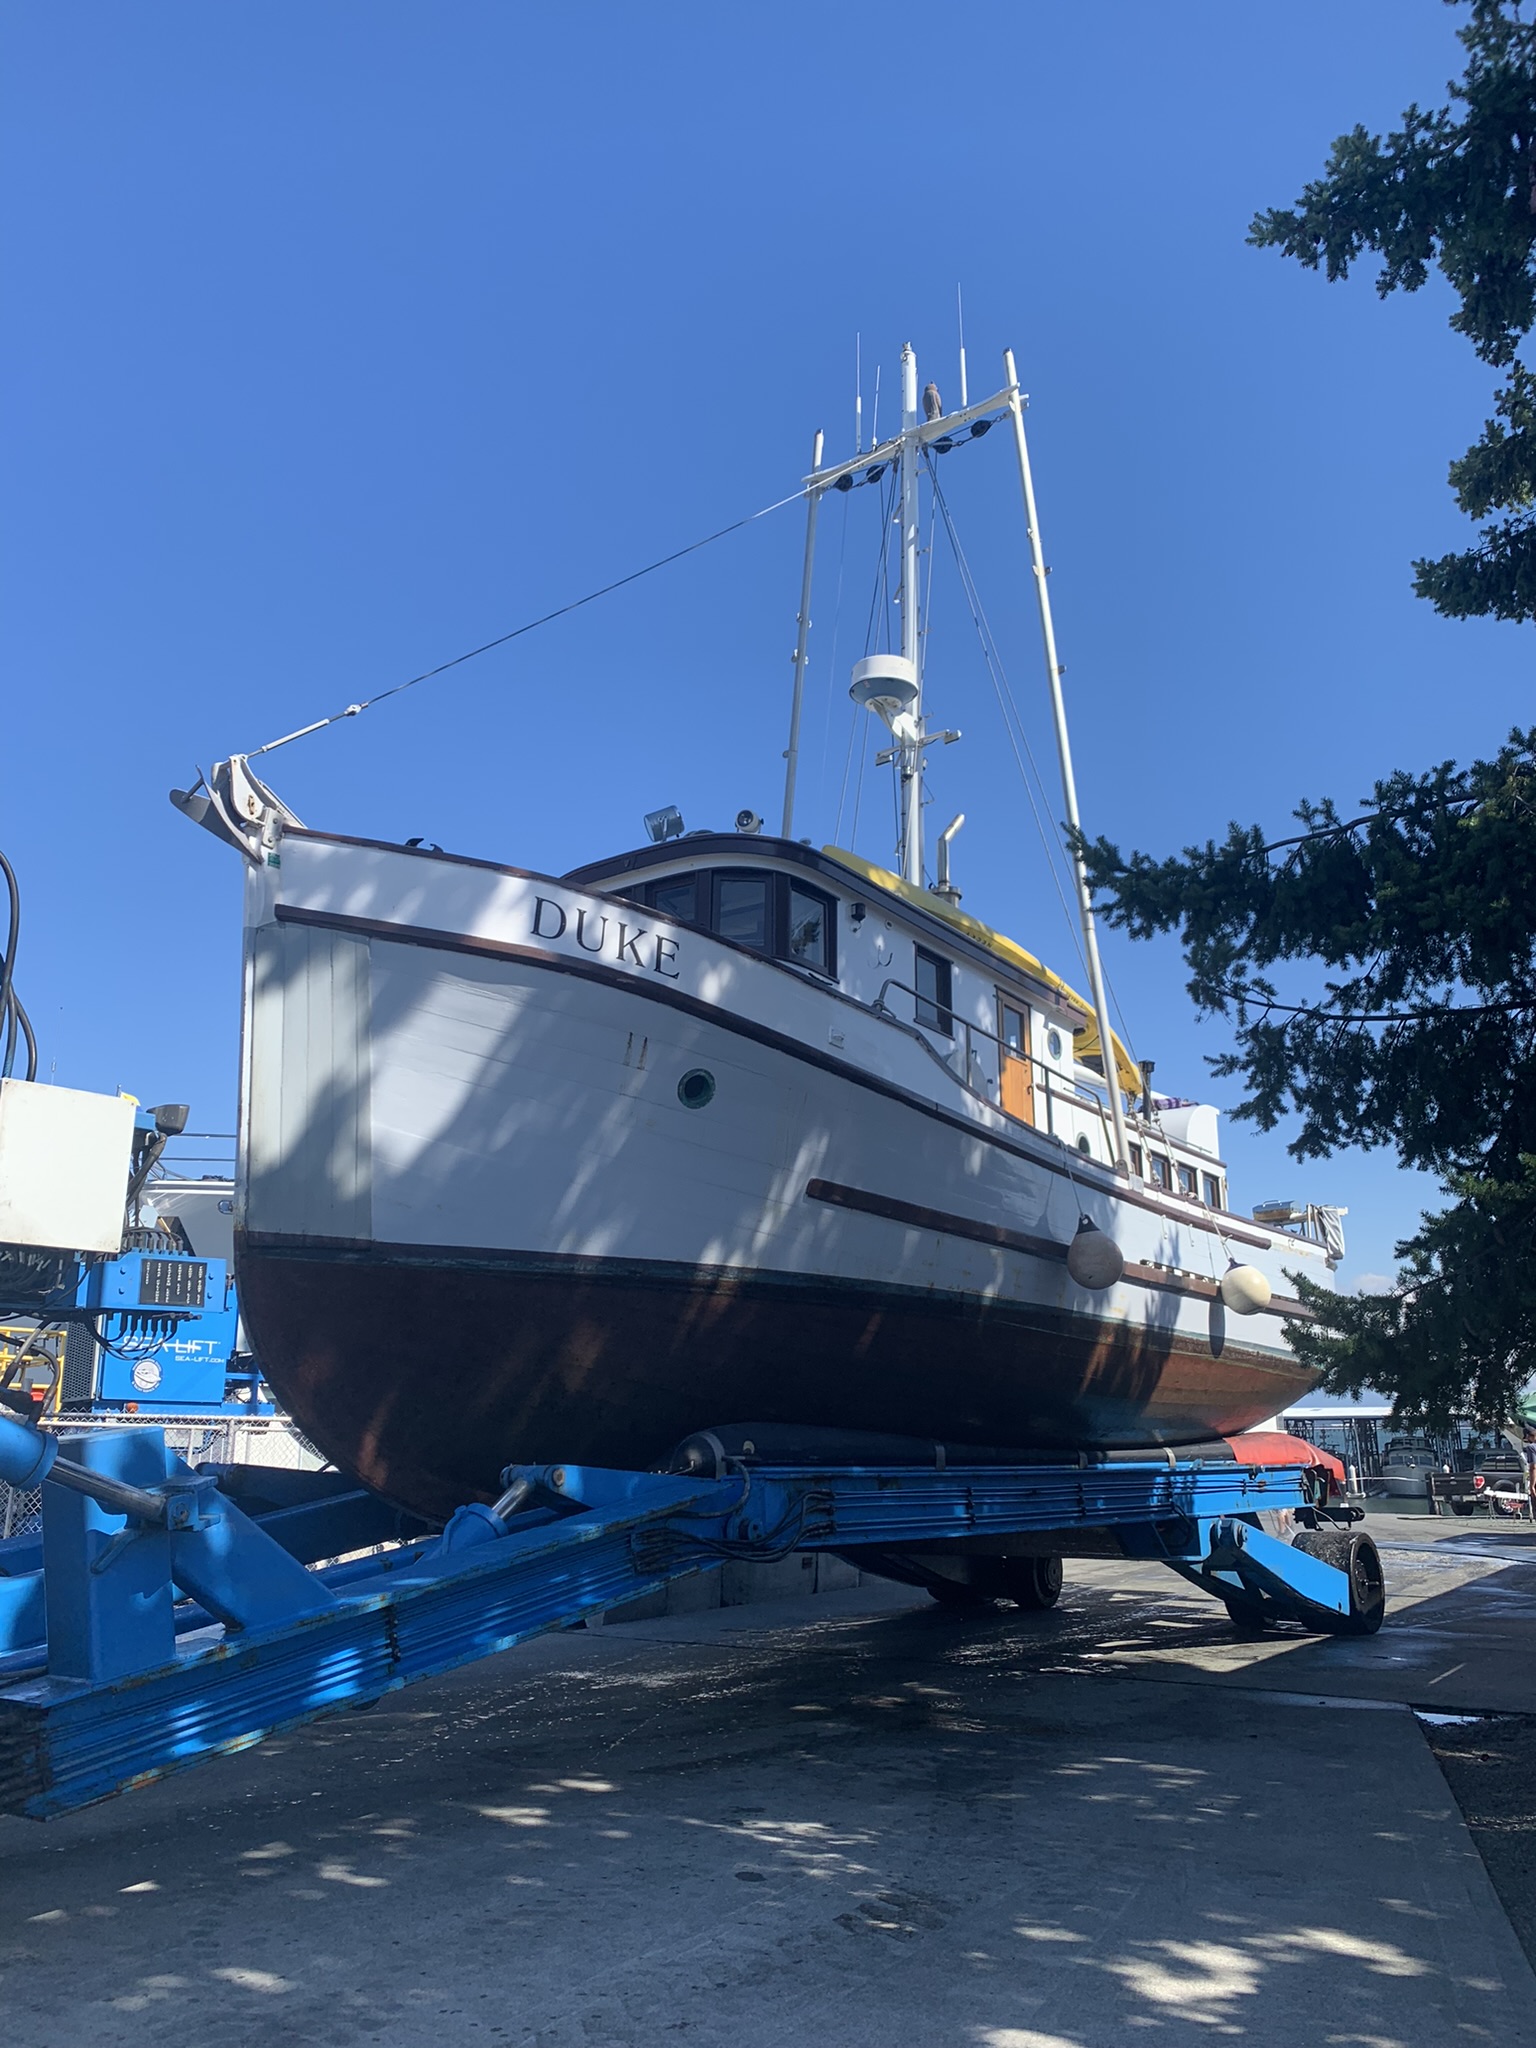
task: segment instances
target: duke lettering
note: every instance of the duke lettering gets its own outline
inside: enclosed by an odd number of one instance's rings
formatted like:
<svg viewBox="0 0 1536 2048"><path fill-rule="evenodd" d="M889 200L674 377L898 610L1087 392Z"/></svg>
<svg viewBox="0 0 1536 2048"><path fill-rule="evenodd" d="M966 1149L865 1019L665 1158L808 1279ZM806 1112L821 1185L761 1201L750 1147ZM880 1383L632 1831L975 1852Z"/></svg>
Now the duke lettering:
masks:
<svg viewBox="0 0 1536 2048"><path fill-rule="evenodd" d="M559 940L571 935L579 949L596 956L606 953L611 921L606 914L577 905L574 914L574 929L567 909L554 899L536 896L532 922L532 935L543 940ZM679 979L679 941L621 921L616 921L614 950L610 957L619 963L649 970L666 979ZM641 949L645 940L654 940L654 957L647 959Z"/></svg>

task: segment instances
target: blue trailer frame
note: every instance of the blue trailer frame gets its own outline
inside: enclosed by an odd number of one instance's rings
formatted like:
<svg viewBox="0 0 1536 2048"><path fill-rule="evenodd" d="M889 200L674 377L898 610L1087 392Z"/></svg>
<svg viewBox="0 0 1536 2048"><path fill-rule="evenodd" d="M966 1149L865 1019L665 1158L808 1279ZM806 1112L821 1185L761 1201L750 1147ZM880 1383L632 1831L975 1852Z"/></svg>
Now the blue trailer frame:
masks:
<svg viewBox="0 0 1536 2048"><path fill-rule="evenodd" d="M248 1515L214 1473L192 1471L150 1426L54 1438L0 1417L0 1479L43 1488L43 1537L0 1546L0 1811L48 1819L338 1709L366 1705L401 1687L574 1623L728 1559L767 1561L800 1550L913 1553L964 1540L1111 1530L1129 1554L1166 1563L1255 1627L1280 1618L1339 1632L1366 1632L1380 1624L1379 1570L1369 1538L1332 1531L1318 1475L1303 1468L1172 1460L1017 1466L779 1465L728 1460L710 1474L623 1471L566 1465L508 1467L497 1504L461 1506L441 1532L412 1534L393 1509L341 1477L318 1499ZM328 1567L315 1561L384 1541L389 1548ZM1291 1541L1272 1532L1276 1510L1303 1526Z"/></svg>

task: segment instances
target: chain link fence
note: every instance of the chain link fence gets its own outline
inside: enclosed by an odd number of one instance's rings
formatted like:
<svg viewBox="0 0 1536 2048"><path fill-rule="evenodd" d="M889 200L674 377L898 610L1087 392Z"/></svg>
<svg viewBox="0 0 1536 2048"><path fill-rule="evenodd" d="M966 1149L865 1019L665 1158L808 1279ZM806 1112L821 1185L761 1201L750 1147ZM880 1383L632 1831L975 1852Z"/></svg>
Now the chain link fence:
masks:
<svg viewBox="0 0 1536 2048"><path fill-rule="evenodd" d="M41 1490L12 1488L8 1483L0 1482L0 1542L15 1537L39 1533L41 1528Z"/></svg>
<svg viewBox="0 0 1536 2048"><path fill-rule="evenodd" d="M167 1448L181 1455L194 1468L202 1464L246 1464L296 1470L320 1470L327 1462L286 1418L229 1416L205 1417L110 1416L76 1417L63 1414L46 1417L43 1426L53 1434L64 1435L135 1426L153 1426L163 1429ZM41 1533L42 1490L15 1488L0 1480L0 1541Z"/></svg>

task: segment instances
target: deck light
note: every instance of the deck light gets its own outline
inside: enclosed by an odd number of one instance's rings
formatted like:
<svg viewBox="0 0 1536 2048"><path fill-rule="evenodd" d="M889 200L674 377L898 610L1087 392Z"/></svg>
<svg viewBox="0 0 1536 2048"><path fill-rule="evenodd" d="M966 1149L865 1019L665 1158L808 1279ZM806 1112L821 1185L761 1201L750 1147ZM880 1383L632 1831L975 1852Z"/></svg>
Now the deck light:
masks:
<svg viewBox="0 0 1536 2048"><path fill-rule="evenodd" d="M684 823L681 813L675 805L669 805L645 815L643 821L649 838L655 843L661 844L672 838L682 836Z"/></svg>

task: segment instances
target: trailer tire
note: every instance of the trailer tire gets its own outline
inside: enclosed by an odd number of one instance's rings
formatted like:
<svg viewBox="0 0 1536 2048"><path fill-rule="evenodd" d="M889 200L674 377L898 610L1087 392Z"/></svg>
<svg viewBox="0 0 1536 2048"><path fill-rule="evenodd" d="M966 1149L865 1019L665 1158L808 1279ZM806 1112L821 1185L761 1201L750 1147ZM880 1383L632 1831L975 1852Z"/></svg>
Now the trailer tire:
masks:
<svg viewBox="0 0 1536 2048"><path fill-rule="evenodd" d="M1020 1609L1030 1611L1044 1611L1055 1607L1061 1594L1063 1582L1063 1565L1060 1556L1011 1557L1003 1560L1002 1593Z"/></svg>
<svg viewBox="0 0 1536 2048"><path fill-rule="evenodd" d="M1319 1625L1332 1634L1371 1635L1381 1627L1385 1611L1384 1577L1378 1549L1369 1535L1323 1530L1301 1531L1294 1540L1294 1546L1345 1573L1350 1591L1350 1614L1320 1618Z"/></svg>
<svg viewBox="0 0 1536 2048"><path fill-rule="evenodd" d="M996 1597L980 1586L971 1583L934 1578L926 1588L931 1598L946 1611L976 1615L996 1608Z"/></svg>
<svg viewBox="0 0 1536 2048"><path fill-rule="evenodd" d="M1242 1638L1256 1638L1266 1634L1268 1627L1268 1620L1258 1603L1240 1596L1223 1599L1229 1620L1235 1632Z"/></svg>

